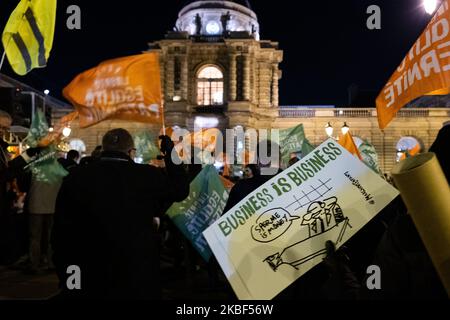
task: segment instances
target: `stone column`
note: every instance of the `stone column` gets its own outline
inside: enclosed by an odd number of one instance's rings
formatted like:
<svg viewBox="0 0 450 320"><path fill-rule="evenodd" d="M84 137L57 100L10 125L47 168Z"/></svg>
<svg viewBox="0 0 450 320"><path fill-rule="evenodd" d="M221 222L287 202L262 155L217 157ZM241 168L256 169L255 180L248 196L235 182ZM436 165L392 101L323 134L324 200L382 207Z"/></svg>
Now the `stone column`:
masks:
<svg viewBox="0 0 450 320"><path fill-rule="evenodd" d="M186 55L182 57L181 70L181 85L182 97L183 101L187 101L188 99L188 59L187 55Z"/></svg>
<svg viewBox="0 0 450 320"><path fill-rule="evenodd" d="M279 83L278 70L278 66L277 64L273 64L272 67L272 96L271 98L272 102L272 106L275 107L279 105Z"/></svg>
<svg viewBox="0 0 450 320"><path fill-rule="evenodd" d="M237 68L236 59L237 55L235 54L231 54L230 56L229 69L229 100L232 101L236 101L237 97L237 79L236 66Z"/></svg>
<svg viewBox="0 0 450 320"><path fill-rule="evenodd" d="M250 58L248 54L246 54L245 56L244 54L244 59L243 74L244 72L243 79L243 100L246 101L250 101Z"/></svg>
<svg viewBox="0 0 450 320"><path fill-rule="evenodd" d="M168 56L166 61L165 70L165 93L166 101L170 102L174 95L174 57L172 56Z"/></svg>
<svg viewBox="0 0 450 320"><path fill-rule="evenodd" d="M267 108L271 106L270 101L271 97L270 94L271 88L270 86L272 77L271 70L271 65L265 62L260 62L259 65L259 105L262 107Z"/></svg>
<svg viewBox="0 0 450 320"><path fill-rule="evenodd" d="M165 65L166 65L165 60L161 53L160 52L160 57L159 61L161 68L160 72L161 78L161 84L160 82L162 93L162 100L165 101L166 101L166 93L165 91L166 87L165 82L166 84L165 77L165 72L166 74Z"/></svg>
<svg viewBox="0 0 450 320"><path fill-rule="evenodd" d="M258 88L257 80L258 76L257 75L257 63L255 58L252 58L251 61L251 102L253 103L257 103L258 98L257 97L257 86Z"/></svg>

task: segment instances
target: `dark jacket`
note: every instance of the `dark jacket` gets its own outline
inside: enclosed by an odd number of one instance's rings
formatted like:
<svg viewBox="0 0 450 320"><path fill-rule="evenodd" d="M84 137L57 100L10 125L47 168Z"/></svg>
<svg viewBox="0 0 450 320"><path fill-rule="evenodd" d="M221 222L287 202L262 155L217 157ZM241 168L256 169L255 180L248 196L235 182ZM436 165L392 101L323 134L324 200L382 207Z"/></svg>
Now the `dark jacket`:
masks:
<svg viewBox="0 0 450 320"><path fill-rule="evenodd" d="M257 189L272 178L273 176L257 175L252 178L238 181L232 189L231 189L229 197L223 213L224 214L226 213L251 193Z"/></svg>
<svg viewBox="0 0 450 320"><path fill-rule="evenodd" d="M75 265L81 268L82 290L69 293L75 297L86 298L125 298L152 299L160 297L159 270L159 258L152 228L153 217L159 215L168 202L180 202L188 196L189 188L183 167L168 164L166 171L152 166L135 164L128 156L120 153L104 152L100 161L84 166L79 166L65 178L57 200L52 243L54 251L54 260L63 288L66 284L66 271L68 266Z"/></svg>
<svg viewBox="0 0 450 320"><path fill-rule="evenodd" d="M14 178L18 178L21 174L26 164L25 160L20 156L11 161L6 158L8 144L0 138L0 218L0 264L5 264L13 262L13 260L17 258L14 253L11 252L11 242L14 241L14 234L10 231L13 230L12 213L11 207L15 197L14 193L7 190L7 186Z"/></svg>
<svg viewBox="0 0 450 320"><path fill-rule="evenodd" d="M62 166L63 166L66 171L70 172L78 166L78 165L75 161L70 159L60 158L59 160L58 158L58 163Z"/></svg>
<svg viewBox="0 0 450 320"><path fill-rule="evenodd" d="M450 125L445 125L440 131L435 141L428 151L436 153L436 155L447 179L450 183Z"/></svg>

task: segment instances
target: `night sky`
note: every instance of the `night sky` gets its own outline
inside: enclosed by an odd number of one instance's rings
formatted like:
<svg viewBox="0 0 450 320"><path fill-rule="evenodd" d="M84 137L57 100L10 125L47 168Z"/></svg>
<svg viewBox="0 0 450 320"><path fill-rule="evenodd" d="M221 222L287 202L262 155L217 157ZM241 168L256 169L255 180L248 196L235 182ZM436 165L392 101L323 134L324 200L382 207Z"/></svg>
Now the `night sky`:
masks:
<svg viewBox="0 0 450 320"><path fill-rule="evenodd" d="M364 90L379 91L429 22L430 16L423 11L422 0L317 0L305 1L279 0L275 1L259 0L249 0L258 17L261 28L261 39L277 41L284 52L284 60L281 66L283 77L280 84L280 105L335 105L340 106L348 104L348 87L353 84ZM50 89L53 95L61 99L61 90L79 73L98 64L102 60L139 53L147 48L147 43L162 39L167 31L173 29L178 13L187 1L181 0L146 1L138 0L116 1L94 0L59 0L57 17L55 41L47 68L33 71L25 77L16 76L6 63L1 71L41 90ZM69 31L66 27L66 8L72 4L80 5L82 12L82 30ZM380 5L382 12L382 30L369 31L366 26L367 7L373 4ZM0 25L1 31L18 0L2 0L0 4Z"/></svg>

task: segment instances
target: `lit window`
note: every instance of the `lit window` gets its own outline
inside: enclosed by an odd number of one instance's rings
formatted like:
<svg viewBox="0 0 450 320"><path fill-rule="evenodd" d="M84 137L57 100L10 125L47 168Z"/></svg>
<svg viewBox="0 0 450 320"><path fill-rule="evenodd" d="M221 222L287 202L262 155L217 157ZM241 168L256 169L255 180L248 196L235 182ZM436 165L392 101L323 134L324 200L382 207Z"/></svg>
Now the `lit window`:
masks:
<svg viewBox="0 0 450 320"><path fill-rule="evenodd" d="M397 150L397 162L398 162L407 158L408 157L414 156L418 154L422 151L422 147L421 143L414 137L408 136L406 137L402 137L398 142L396 146Z"/></svg>
<svg viewBox="0 0 450 320"><path fill-rule="evenodd" d="M82 140L78 139L73 139L69 141L70 150L75 150L79 152L80 154L84 154L86 151L86 146L85 144Z"/></svg>
<svg viewBox="0 0 450 320"><path fill-rule="evenodd" d="M204 106L219 105L223 104L224 89L223 74L217 67L213 66L208 66L200 70L197 79L197 99L198 105Z"/></svg>

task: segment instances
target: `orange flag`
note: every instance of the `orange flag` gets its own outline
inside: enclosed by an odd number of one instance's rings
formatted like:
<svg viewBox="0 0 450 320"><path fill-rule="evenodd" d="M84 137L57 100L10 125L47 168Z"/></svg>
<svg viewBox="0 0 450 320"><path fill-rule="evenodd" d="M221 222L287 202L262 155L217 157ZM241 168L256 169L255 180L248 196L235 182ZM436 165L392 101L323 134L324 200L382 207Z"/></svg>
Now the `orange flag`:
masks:
<svg viewBox="0 0 450 320"><path fill-rule="evenodd" d="M442 4L423 33L409 52L383 89L376 100L379 126L382 129L386 128L395 116L399 110L407 104L420 96L438 94L439 92L446 92L450 85L450 17L449 4L450 0L444 0Z"/></svg>
<svg viewBox="0 0 450 320"><path fill-rule="evenodd" d="M421 150L421 148L420 144L416 144L413 148L404 153L403 154L400 159L400 160L404 160L407 158L407 154L410 157L414 156L419 154Z"/></svg>
<svg viewBox="0 0 450 320"><path fill-rule="evenodd" d="M120 58L103 62L97 67L89 70L77 76L63 91L64 96L74 105L79 114L80 128L86 128L107 119L118 119L141 122L154 123L162 123L163 119L159 61L158 53L146 53L138 55Z"/></svg>
<svg viewBox="0 0 450 320"><path fill-rule="evenodd" d="M339 139L338 143L352 154L362 160L362 158L360 154L352 136L349 131L348 133L344 135Z"/></svg>
<svg viewBox="0 0 450 320"><path fill-rule="evenodd" d="M233 188L235 184L229 180L223 177L224 176L219 176L221 181L223 184L226 190L227 189L229 191Z"/></svg>
<svg viewBox="0 0 450 320"><path fill-rule="evenodd" d="M188 134L183 136L184 146L190 145L196 147L200 149L205 150L212 152L215 151L216 145L221 134L220 130L214 128L210 129L202 129ZM182 144L177 144L176 148L182 149ZM178 137L172 135L172 138L176 140ZM178 134L175 132L171 132L173 133Z"/></svg>
<svg viewBox="0 0 450 320"><path fill-rule="evenodd" d="M71 123L79 117L79 113L76 111L69 114L68 114L60 119L60 126L70 125Z"/></svg>
<svg viewBox="0 0 450 320"><path fill-rule="evenodd" d="M53 131L48 133L45 137L40 140L38 144L39 147L48 147L50 144L55 143L59 143L63 137L63 136L62 132L65 126L70 126L71 122L73 122L78 116L78 112L73 112L61 118L59 122L55 127Z"/></svg>

